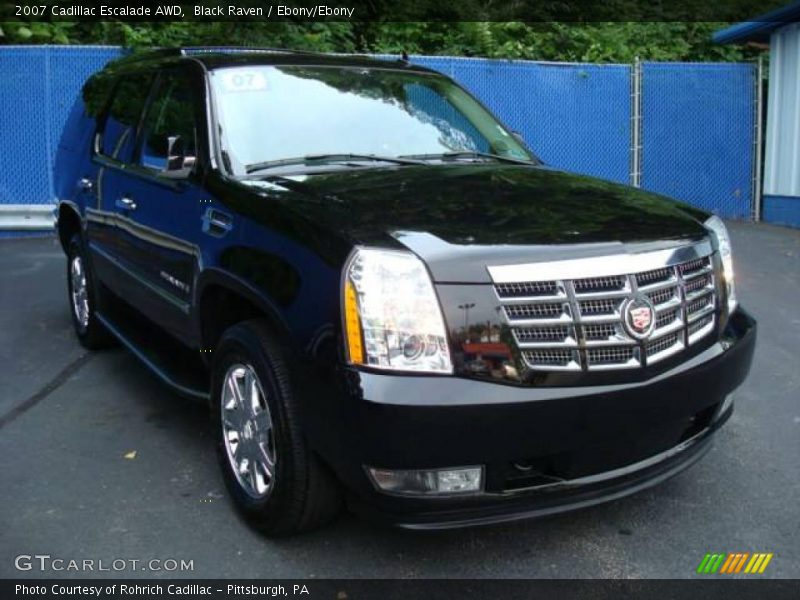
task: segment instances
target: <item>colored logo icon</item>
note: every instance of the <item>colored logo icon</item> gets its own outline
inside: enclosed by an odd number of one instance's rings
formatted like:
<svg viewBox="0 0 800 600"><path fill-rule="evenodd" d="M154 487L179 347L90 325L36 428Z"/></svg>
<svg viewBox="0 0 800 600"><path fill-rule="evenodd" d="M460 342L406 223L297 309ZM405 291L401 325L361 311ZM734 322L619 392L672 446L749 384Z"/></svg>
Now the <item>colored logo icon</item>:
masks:
<svg viewBox="0 0 800 600"><path fill-rule="evenodd" d="M706 553L696 570L697 574L763 574L773 557L773 553Z"/></svg>

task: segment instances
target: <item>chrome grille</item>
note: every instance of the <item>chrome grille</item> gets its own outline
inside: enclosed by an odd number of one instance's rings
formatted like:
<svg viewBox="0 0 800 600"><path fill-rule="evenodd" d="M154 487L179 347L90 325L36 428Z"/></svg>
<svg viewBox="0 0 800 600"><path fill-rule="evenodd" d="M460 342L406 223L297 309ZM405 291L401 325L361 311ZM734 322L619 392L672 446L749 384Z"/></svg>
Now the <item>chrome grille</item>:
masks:
<svg viewBox="0 0 800 600"><path fill-rule="evenodd" d="M619 276L605 277L578 279L572 283L576 292L585 293L601 292L615 290L620 290L624 288L627 282L626 278Z"/></svg>
<svg viewBox="0 0 800 600"><path fill-rule="evenodd" d="M548 369L557 370L561 369L568 370L574 370L578 364L578 351L562 349L549 349L547 350L535 350L523 352L523 358L527 364L547 365Z"/></svg>
<svg viewBox="0 0 800 600"><path fill-rule="evenodd" d="M699 339L700 339L712 331L714 324L714 317L712 313L693 322L687 328L689 343L693 343Z"/></svg>
<svg viewBox="0 0 800 600"><path fill-rule="evenodd" d="M607 348L590 348L586 350L587 360L590 367L613 366L626 365L635 361L638 367L638 360L635 356L635 349L632 347L609 347Z"/></svg>
<svg viewBox="0 0 800 600"><path fill-rule="evenodd" d="M636 278L638 286L644 286L670 280L673 276L673 270L669 268L661 268L636 274Z"/></svg>
<svg viewBox="0 0 800 600"><path fill-rule="evenodd" d="M619 309L623 301L622 299L618 300L604 299L606 300L591 300L578 302L581 315L587 316L596 315L614 315Z"/></svg>
<svg viewBox="0 0 800 600"><path fill-rule="evenodd" d="M553 342L559 342L564 343L570 338L574 336L572 327L545 326L543 327L530 327L516 328L513 330L515 338L518 343Z"/></svg>
<svg viewBox="0 0 800 600"><path fill-rule="evenodd" d="M646 346L646 354L649 363L653 363L673 354L677 351L683 349L683 345L682 336L677 333L673 333L650 342Z"/></svg>
<svg viewBox="0 0 800 600"><path fill-rule="evenodd" d="M556 295L556 282L552 281L547 281L543 282L535 282L502 284L496 284L497 294L502 298L525 297L531 296Z"/></svg>
<svg viewBox="0 0 800 600"><path fill-rule="evenodd" d="M618 333L618 327L611 323L601 323L599 324L588 324L583 327L584 336L586 340L594 340L596 341L613 339Z"/></svg>
<svg viewBox="0 0 800 600"><path fill-rule="evenodd" d="M668 310L658 313L656 319L656 329L664 327L671 324L680 317L680 310L676 308L677 309Z"/></svg>
<svg viewBox="0 0 800 600"><path fill-rule="evenodd" d="M709 286L712 280L711 275L704 275L690 280L685 283L685 289L687 293L691 293L700 290Z"/></svg>
<svg viewBox="0 0 800 600"><path fill-rule="evenodd" d="M685 349L714 331L717 306L716 283L710 244L703 242L673 250L665 261L665 251L633 256L634 272L619 274L620 267L631 255L536 264L489 268L500 304L527 367L536 370L593 370L637 368L656 363ZM622 313L627 301L640 294L647 295L655 309L655 328L646 340L635 339L626 329ZM590 276L580 277L580 270L587 262L591 263ZM540 280L535 276L541 269L546 276ZM502 280L507 274L512 281Z"/></svg>
<svg viewBox="0 0 800 600"><path fill-rule="evenodd" d="M677 297L678 288L675 286L673 287L663 288L655 292L651 292L647 294L655 306L662 305Z"/></svg>
<svg viewBox="0 0 800 600"><path fill-rule="evenodd" d="M567 305L554 303L542 303L540 304L531 304L509 305L504 307L505 312L509 320L514 321L537 320L547 319L548 320L556 320L564 318L570 319Z"/></svg>

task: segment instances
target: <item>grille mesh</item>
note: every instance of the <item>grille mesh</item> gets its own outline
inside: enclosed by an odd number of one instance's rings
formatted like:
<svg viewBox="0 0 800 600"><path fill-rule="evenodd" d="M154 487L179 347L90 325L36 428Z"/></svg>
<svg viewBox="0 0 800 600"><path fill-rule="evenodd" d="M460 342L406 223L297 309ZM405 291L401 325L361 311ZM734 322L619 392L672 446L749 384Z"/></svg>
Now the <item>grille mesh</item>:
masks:
<svg viewBox="0 0 800 600"><path fill-rule="evenodd" d="M680 272L685 276L697 271L701 270L709 266L709 261L707 257L694 260L683 264L679 266Z"/></svg>
<svg viewBox="0 0 800 600"><path fill-rule="evenodd" d="M687 315L692 315L705 308L710 305L710 304L713 299L711 292L707 293L709 294L704 295L697 299L692 301L687 304L686 309Z"/></svg>
<svg viewBox="0 0 800 600"><path fill-rule="evenodd" d="M601 364L624 364L628 362L633 358L634 350L632 347L613 347L609 348L599 348L586 350L589 363L594 365Z"/></svg>
<svg viewBox="0 0 800 600"><path fill-rule="evenodd" d="M612 277L604 277L580 279L574 281L573 283L576 293L590 293L608 291L620 290L624 288L627 281L625 277L618 276Z"/></svg>
<svg viewBox="0 0 800 600"><path fill-rule="evenodd" d="M704 288L710 286L712 281L711 275L705 275L691 280L686 283L685 288L687 293L691 293Z"/></svg>
<svg viewBox="0 0 800 600"><path fill-rule="evenodd" d="M505 312L510 320L518 320L551 318L557 318L564 314L564 305L557 303L542 303L540 304L508 305L504 307Z"/></svg>
<svg viewBox="0 0 800 600"><path fill-rule="evenodd" d="M587 340L607 340L614 337L617 332L616 325L609 323L597 324L584 325L584 335Z"/></svg>
<svg viewBox="0 0 800 600"><path fill-rule="evenodd" d="M707 256L674 266L655 268L631 274L523 283L495 283L497 294L524 361L530 369L561 370L619 369L641 367L674 355L708 335L714 330L716 301L715 280L711 258ZM655 308L653 332L644 340L632 337L625 328L630 326L622 321L626 303L639 292L649 297ZM552 302L554 295L560 299Z"/></svg>
<svg viewBox="0 0 800 600"><path fill-rule="evenodd" d="M575 353L571 351L567 350L549 349L551 350L530 350L523 352L523 357L529 365L537 365L560 366L565 367L575 360Z"/></svg>
<svg viewBox="0 0 800 600"><path fill-rule="evenodd" d="M555 281L545 281L543 282L535 282L515 283L497 284L496 289L499 297L504 298L531 297L542 296L553 296L557 294L557 286Z"/></svg>
<svg viewBox="0 0 800 600"><path fill-rule="evenodd" d="M538 327L516 328L514 332L517 341L521 343L530 342L555 341L564 341L570 336L570 328L565 327Z"/></svg>
<svg viewBox="0 0 800 600"><path fill-rule="evenodd" d="M693 336L699 332L704 328L713 322L713 315L707 315L690 324L688 328L688 335Z"/></svg>
<svg viewBox="0 0 800 600"><path fill-rule="evenodd" d="M648 294L653 304L658 305L663 304L667 302L675 297L675 288L665 288Z"/></svg>
<svg viewBox="0 0 800 600"><path fill-rule="evenodd" d="M599 315L606 314L613 315L619 303L620 302L609 299L603 300L587 300L579 302L581 314L586 315Z"/></svg>
<svg viewBox="0 0 800 600"><path fill-rule="evenodd" d="M670 334L652 342L647 345L647 357L652 356L670 348L678 343L678 334Z"/></svg>
<svg viewBox="0 0 800 600"><path fill-rule="evenodd" d="M668 281L673 275L673 270L668 268L663 268L636 274L637 284L641 287Z"/></svg>
<svg viewBox="0 0 800 600"><path fill-rule="evenodd" d="M656 321L656 328L660 328L665 327L672 324L676 319L678 317L679 311L677 308L672 310L663 312L658 315Z"/></svg>

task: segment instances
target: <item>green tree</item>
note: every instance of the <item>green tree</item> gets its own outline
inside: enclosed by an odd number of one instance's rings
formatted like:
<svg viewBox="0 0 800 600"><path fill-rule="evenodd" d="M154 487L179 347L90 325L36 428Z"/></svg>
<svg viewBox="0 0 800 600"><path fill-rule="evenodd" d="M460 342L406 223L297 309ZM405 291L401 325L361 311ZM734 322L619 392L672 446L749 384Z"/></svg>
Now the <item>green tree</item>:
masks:
<svg viewBox="0 0 800 600"><path fill-rule="evenodd" d="M746 46L716 45L711 42L711 33L729 24L718 22L535 22L437 21L415 22L298 22L278 21L216 22L210 21L143 23L118 21L80 22L7 21L0 23L0 43L31 44L109 44L137 48L156 46L216 45L266 46L320 51L471 56L498 58L611 63L616 62L629 63L637 56L644 60L667 61L740 61L754 58L760 50Z"/></svg>

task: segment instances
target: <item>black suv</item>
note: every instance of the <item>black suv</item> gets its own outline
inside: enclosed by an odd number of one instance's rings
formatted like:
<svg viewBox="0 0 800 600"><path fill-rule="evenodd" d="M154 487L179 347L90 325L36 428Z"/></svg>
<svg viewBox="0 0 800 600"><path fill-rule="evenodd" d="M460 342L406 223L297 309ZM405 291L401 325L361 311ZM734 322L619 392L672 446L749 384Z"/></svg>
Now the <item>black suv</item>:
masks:
<svg viewBox="0 0 800 600"><path fill-rule="evenodd" d="M69 302L77 336L88 349L119 340L171 387L210 405L224 478L237 507L267 533L297 532L320 524L337 514L345 499L353 509L410 528L444 528L554 513L617 498L660 482L698 460L733 409L729 395L747 376L755 344L755 323L736 302L729 236L722 221L692 207L633 188L557 171L542 164L519 138L450 78L407 63L286 51L216 51L184 49L148 53L115 62L88 80L65 127L56 163L58 233L68 258Z"/></svg>

